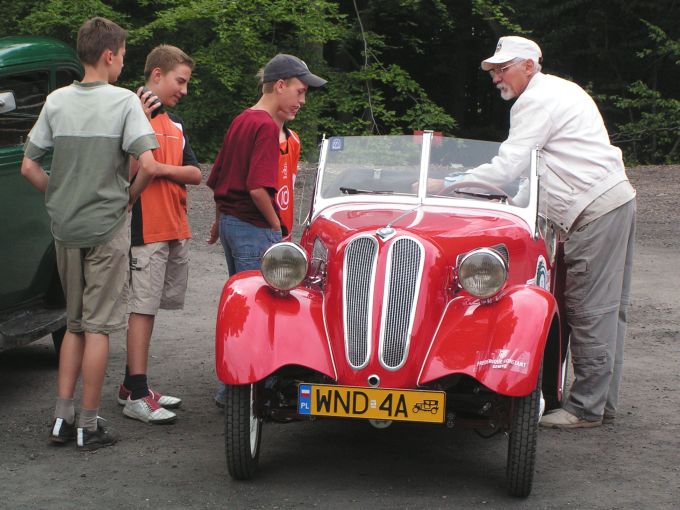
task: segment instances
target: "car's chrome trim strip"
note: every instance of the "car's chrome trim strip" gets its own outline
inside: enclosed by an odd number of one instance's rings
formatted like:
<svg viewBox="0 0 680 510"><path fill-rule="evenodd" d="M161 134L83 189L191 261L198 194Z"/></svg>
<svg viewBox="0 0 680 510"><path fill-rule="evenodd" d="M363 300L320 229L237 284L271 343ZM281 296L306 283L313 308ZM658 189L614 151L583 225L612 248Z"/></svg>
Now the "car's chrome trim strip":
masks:
<svg viewBox="0 0 680 510"><path fill-rule="evenodd" d="M411 236L401 236L394 239L388 248L379 339L379 359L382 366L387 370L394 371L400 369L406 361L410 347L411 337L415 314L418 302L425 257L425 249L421 242ZM406 252L402 251L402 246L405 246ZM405 316L406 321L398 319Z"/></svg>
<svg viewBox="0 0 680 510"><path fill-rule="evenodd" d="M325 206L322 202L323 200L320 194L320 190L323 183L324 173L322 170L325 168L329 145L329 140L324 133L322 140L319 161L317 169L318 180L316 180L315 187L312 192L311 205L309 213L305 222L309 224L319 212L325 208Z"/></svg>
<svg viewBox="0 0 680 510"><path fill-rule="evenodd" d="M322 291L322 315L324 327L325 332L332 364L334 373L334 380L337 381L338 379L338 374L337 367L335 361L335 355L331 341L331 337L328 328L328 323L326 311L326 293Z"/></svg>
<svg viewBox="0 0 680 510"><path fill-rule="evenodd" d="M437 338L442 324L447 315L448 309L452 304L463 298L461 297L457 297L447 302L445 307L442 313L438 324L430 341L430 344L424 357L416 382L418 386L422 386L422 379L423 373L425 366L430 359L430 354L435 341Z"/></svg>
<svg viewBox="0 0 680 510"><path fill-rule="evenodd" d="M350 241L345 249L343 264L343 324L346 358L351 367L358 370L364 367L368 364L372 347L372 330L375 275L378 256L378 242L373 236L365 235L360 235Z"/></svg>
<svg viewBox="0 0 680 510"><path fill-rule="evenodd" d="M420 172L419 179L418 200L422 204L426 196L427 191L428 173L428 169L430 161L431 145L433 135L433 131L427 130L423 133Z"/></svg>

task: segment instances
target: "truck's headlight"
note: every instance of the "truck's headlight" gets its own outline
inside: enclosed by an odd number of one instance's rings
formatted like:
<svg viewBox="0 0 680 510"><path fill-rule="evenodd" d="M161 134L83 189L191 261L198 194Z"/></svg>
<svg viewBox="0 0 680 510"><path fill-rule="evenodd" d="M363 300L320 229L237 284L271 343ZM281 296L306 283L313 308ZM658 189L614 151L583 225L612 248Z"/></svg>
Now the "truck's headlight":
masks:
<svg viewBox="0 0 680 510"><path fill-rule="evenodd" d="M276 289L286 291L295 287L301 283L305 277L308 264L306 255L303 249L296 244L291 242L282 242L271 246L264 254L261 263L261 271L266 282Z"/></svg>
<svg viewBox="0 0 680 510"><path fill-rule="evenodd" d="M491 249L485 248L481 248L472 251L464 255L460 261L458 271L458 277L461 287L474 296L480 298L488 298L498 293L503 287L507 278L507 266L506 262L501 255Z"/></svg>

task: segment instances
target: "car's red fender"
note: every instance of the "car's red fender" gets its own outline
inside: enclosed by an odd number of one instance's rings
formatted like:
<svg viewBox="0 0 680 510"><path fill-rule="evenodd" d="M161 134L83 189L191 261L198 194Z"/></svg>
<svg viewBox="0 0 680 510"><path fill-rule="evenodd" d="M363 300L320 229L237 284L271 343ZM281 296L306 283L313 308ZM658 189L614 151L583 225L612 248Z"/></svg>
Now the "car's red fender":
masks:
<svg viewBox="0 0 680 510"><path fill-rule="evenodd" d="M423 385L451 374L466 374L476 379L492 391L509 396L523 396L529 394L535 387L543 356L545 345L553 318L558 313L555 298L547 291L534 285L519 286L508 289L500 300L494 303L484 304L469 298L452 299L446 309L433 340L419 377L418 384Z"/></svg>
<svg viewBox="0 0 680 510"><path fill-rule="evenodd" d="M286 295L277 294L266 284L259 271L244 271L229 279L223 289L218 310L216 329L216 371L219 379L227 384L246 384L261 380L283 366L292 364L310 368L335 379L336 374L324 325L323 314L323 299L321 293L303 288L296 288Z"/></svg>

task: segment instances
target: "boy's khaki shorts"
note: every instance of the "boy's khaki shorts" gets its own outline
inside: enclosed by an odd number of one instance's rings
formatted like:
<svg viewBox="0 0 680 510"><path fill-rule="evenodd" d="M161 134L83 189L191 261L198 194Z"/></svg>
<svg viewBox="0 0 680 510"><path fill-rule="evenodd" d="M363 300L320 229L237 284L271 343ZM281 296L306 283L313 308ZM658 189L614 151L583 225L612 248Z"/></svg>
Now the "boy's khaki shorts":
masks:
<svg viewBox="0 0 680 510"><path fill-rule="evenodd" d="M127 310L131 313L151 315L156 315L159 309L175 310L183 308L188 278L188 266L189 258L188 239L152 243L132 247L130 264L131 274L131 295Z"/></svg>
<svg viewBox="0 0 680 510"><path fill-rule="evenodd" d="M130 233L129 219L124 221L110 240L102 245L86 248L68 248L55 241L58 270L66 298L67 308L67 329L75 334L85 332L107 334L126 327L125 317L129 283L129 265Z"/></svg>

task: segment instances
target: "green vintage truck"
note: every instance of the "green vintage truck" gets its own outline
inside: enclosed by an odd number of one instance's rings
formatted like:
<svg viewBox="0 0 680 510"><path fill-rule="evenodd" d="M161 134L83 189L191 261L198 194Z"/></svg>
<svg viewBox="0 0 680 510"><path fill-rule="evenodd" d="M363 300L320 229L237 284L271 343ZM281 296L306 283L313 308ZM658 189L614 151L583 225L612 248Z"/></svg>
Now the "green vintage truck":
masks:
<svg viewBox="0 0 680 510"><path fill-rule="evenodd" d="M43 195L35 190L20 174L24 143L49 93L82 77L83 70L73 49L62 42L47 37L18 36L0 38L0 351L24 345L51 333L57 354L65 331L66 319L65 304L57 272L54 245ZM49 161L44 165L49 173Z"/></svg>

